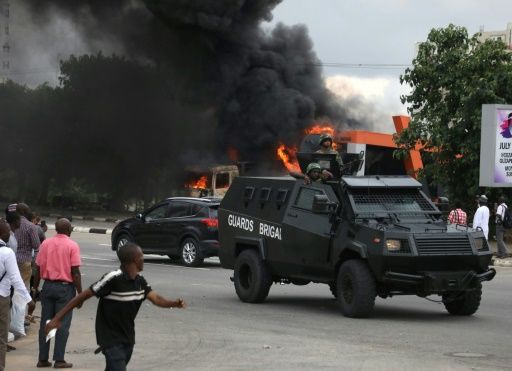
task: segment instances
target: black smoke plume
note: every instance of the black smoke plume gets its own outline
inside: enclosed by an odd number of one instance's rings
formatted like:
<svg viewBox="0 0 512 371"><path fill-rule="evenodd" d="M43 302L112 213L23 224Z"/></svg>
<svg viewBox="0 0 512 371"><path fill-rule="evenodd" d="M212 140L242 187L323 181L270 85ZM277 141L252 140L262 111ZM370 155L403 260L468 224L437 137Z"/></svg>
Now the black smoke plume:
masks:
<svg viewBox="0 0 512 371"><path fill-rule="evenodd" d="M261 23L272 18L272 11L282 0L60 0L41 1L23 0L25 6L29 8L34 22L42 26L57 16L71 19L77 30L93 49L95 45L107 45L136 61L154 66L165 72L162 78L168 81L173 90L170 99L192 110L206 113L202 124L214 127L216 133L217 155L226 153L227 148L236 148L241 159L258 162L273 157L276 146L280 142L290 145L299 143L305 128L318 118L327 119L339 127L365 126L353 119L335 100L325 87L321 69L305 26L287 26L280 24L268 34L261 29ZM172 117L169 121L177 133L181 132L180 126L191 124L182 108L179 117ZM198 128L196 135L201 136L202 129Z"/></svg>

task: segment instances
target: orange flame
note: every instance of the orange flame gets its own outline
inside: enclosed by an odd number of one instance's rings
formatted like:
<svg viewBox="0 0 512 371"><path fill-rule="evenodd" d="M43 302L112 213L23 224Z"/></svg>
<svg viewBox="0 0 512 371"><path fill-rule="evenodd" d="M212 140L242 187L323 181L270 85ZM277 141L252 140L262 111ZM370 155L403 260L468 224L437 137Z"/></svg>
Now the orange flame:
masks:
<svg viewBox="0 0 512 371"><path fill-rule="evenodd" d="M277 149L277 154L278 158L282 161L287 170L290 171L301 172L300 167L297 161L296 157L297 147L287 147L282 143Z"/></svg>
<svg viewBox="0 0 512 371"><path fill-rule="evenodd" d="M196 181L192 181L186 184L185 187L189 188L198 189L206 189L207 187L207 176L202 176Z"/></svg>
<svg viewBox="0 0 512 371"><path fill-rule="evenodd" d="M313 134L328 134L332 136L333 138L335 135L335 130L333 126L331 124L327 123L318 123L313 126L304 130L306 135ZM332 148L335 149L337 148L337 144L333 141L332 144Z"/></svg>
<svg viewBox="0 0 512 371"><path fill-rule="evenodd" d="M288 171L295 171L299 172L301 171L300 167L296 158L297 147L288 147L281 143L277 149L277 155L284 165ZM304 133L307 135L314 134L328 134L334 137L336 132L334 127L329 123L315 123L312 127L305 129ZM336 144L333 140L332 147L334 149L338 148Z"/></svg>
<svg viewBox="0 0 512 371"><path fill-rule="evenodd" d="M309 128L305 129L305 133L306 135L313 134L322 134L326 133L331 135L332 137L335 133L335 129L329 124L315 124L315 125Z"/></svg>

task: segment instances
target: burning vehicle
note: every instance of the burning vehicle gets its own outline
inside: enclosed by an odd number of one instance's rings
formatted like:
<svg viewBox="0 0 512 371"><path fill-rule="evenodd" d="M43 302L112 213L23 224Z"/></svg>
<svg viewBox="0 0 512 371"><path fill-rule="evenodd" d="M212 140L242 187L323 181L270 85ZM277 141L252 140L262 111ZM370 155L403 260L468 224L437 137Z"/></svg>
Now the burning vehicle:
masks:
<svg viewBox="0 0 512 371"><path fill-rule="evenodd" d="M232 183L235 177L239 176L239 168L235 165L221 165L207 168L197 167L191 167L186 170L187 175L186 178L189 179L185 184L183 192L180 192L182 196L199 197L207 197L222 198L225 194Z"/></svg>

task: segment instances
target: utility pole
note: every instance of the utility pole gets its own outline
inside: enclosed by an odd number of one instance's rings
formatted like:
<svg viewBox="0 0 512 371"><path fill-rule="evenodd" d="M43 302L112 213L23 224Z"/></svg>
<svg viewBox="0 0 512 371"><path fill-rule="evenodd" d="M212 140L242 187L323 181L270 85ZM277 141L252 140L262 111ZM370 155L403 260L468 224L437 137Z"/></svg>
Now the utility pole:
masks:
<svg viewBox="0 0 512 371"><path fill-rule="evenodd" d="M0 34L1 56L1 68L0 72L2 77L3 83L9 78L11 66L11 53L10 30L10 4L9 0L0 0Z"/></svg>

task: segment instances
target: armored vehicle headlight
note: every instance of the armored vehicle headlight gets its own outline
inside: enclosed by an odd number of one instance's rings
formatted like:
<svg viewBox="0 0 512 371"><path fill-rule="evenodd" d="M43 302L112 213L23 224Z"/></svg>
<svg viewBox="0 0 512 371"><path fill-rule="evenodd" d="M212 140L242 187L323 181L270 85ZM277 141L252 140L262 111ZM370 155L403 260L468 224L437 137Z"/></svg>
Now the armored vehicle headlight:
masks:
<svg viewBox="0 0 512 371"><path fill-rule="evenodd" d="M482 250L486 248L486 244L484 240L484 238L477 238L473 241L475 241L475 243L477 250Z"/></svg>
<svg viewBox="0 0 512 371"><path fill-rule="evenodd" d="M401 242L400 240L392 239L387 239L386 242L386 247L388 251L397 251L401 249Z"/></svg>

